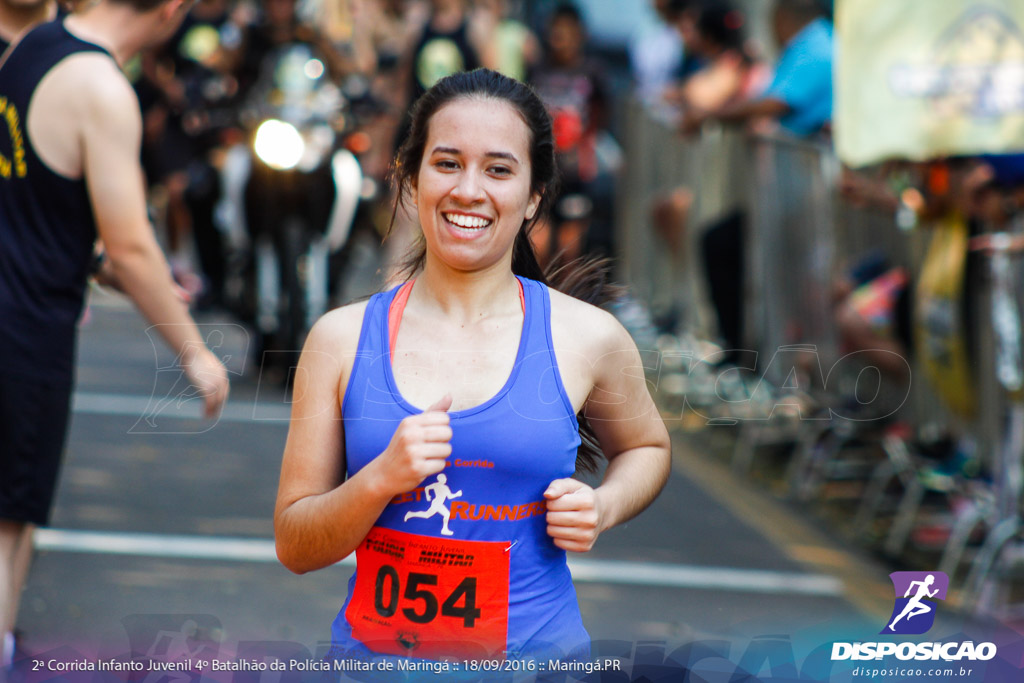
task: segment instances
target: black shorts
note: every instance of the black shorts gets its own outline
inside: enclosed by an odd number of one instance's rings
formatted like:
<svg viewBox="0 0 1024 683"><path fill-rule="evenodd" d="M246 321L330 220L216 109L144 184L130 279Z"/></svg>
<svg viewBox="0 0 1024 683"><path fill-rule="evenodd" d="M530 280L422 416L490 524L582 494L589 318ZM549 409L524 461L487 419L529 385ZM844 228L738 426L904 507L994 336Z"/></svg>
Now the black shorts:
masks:
<svg viewBox="0 0 1024 683"><path fill-rule="evenodd" d="M0 373L0 519L44 525L48 522L62 456L69 418L71 390L70 385L51 384Z"/></svg>

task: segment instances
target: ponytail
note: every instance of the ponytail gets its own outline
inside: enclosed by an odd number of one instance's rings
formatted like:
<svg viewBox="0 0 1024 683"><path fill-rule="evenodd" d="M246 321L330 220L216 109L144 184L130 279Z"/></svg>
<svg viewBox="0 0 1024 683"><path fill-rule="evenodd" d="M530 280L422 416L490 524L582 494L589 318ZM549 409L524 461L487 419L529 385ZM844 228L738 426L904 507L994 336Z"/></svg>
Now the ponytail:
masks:
<svg viewBox="0 0 1024 683"><path fill-rule="evenodd" d="M606 306L623 295L623 288L611 282L612 260L606 257L580 257L566 262L557 255L549 266L542 281L550 287L564 294L591 304L602 307ZM576 468L577 472L596 473L600 460L605 457L592 426L581 411L577 416L581 443L577 451ZM534 264L536 259L531 248Z"/></svg>
<svg viewBox="0 0 1024 683"><path fill-rule="evenodd" d="M513 246L512 270L514 274L538 281L569 296L597 306L606 306L622 295L622 287L611 283L612 261L605 257L581 257L567 261L556 255L546 269L542 268L538 261L528 234L528 230L524 229L517 236ZM596 472L600 461L604 455L593 429L584 414L580 411L577 415L581 443L577 451L576 472Z"/></svg>

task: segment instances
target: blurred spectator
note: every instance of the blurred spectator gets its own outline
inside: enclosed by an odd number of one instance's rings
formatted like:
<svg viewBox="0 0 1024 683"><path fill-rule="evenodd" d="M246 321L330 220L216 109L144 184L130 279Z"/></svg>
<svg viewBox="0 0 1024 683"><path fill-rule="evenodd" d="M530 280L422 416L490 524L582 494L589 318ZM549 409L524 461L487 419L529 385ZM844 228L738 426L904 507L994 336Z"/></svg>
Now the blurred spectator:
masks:
<svg viewBox="0 0 1024 683"><path fill-rule="evenodd" d="M410 86L406 81L407 72L403 67L411 58L411 53L428 18L429 8L425 0L364 0L356 19L356 37L363 36L368 40L376 62L371 70L374 94L398 108L404 108Z"/></svg>
<svg viewBox="0 0 1024 683"><path fill-rule="evenodd" d="M976 236L971 240L971 249L987 252L1003 249L1013 252L1024 252L1024 234L1014 231L1011 224L1012 219L1024 212L1024 153L985 154L977 159L975 168L965 177L965 198L968 211L982 222L987 230L1000 231L1002 236L989 233Z"/></svg>
<svg viewBox="0 0 1024 683"><path fill-rule="evenodd" d="M984 165L989 167L991 176L991 182L994 186L1006 189L1024 187L1024 153L1019 152L1015 153L993 154L981 155L980 160Z"/></svg>
<svg viewBox="0 0 1024 683"><path fill-rule="evenodd" d="M672 97L685 113L713 111L748 98L762 86L767 77L765 67L750 54L746 40L744 15L729 2L703 2L692 6L687 21L691 22L687 55L699 65L675 90ZM739 352L743 341L743 239L745 216L740 210L727 207L725 212L704 229L701 241L702 254L711 300L717 316L719 332L726 347L723 361L742 363ZM675 258L681 258L686 239L688 217L694 197L691 188L681 186L655 201L652 211L653 224ZM670 312L666 325L671 327L677 312Z"/></svg>
<svg viewBox="0 0 1024 683"><path fill-rule="evenodd" d="M372 67L363 72L370 77L370 92L374 100L381 105L377 115L366 120L365 129L374 144L361 158L364 173L379 180L385 176L396 146L395 139L407 108L412 76L409 66L414 48L431 11L426 0L360 0L356 14L353 41L366 44L364 48L372 55Z"/></svg>
<svg viewBox="0 0 1024 683"><path fill-rule="evenodd" d="M538 225L531 237L542 263L560 253L570 260L585 251L610 253L612 245L612 206L614 174L619 164L620 150L606 128L610 105L603 65L588 56L585 49L587 37L582 15L574 5L565 2L555 9L548 22L547 53L541 65L531 73L530 80L552 115L557 159L562 185L561 194L554 204L554 214L549 225Z"/></svg>
<svg viewBox="0 0 1024 683"><path fill-rule="evenodd" d="M696 132L705 120L714 119L726 122L744 122L764 117L776 120L782 128L795 135L808 136L821 130L830 122L832 107L832 26L824 16L819 0L776 0L773 18L773 28L776 40L782 49L772 82L761 96L726 104L714 110L688 112L682 127L685 132Z"/></svg>
<svg viewBox="0 0 1024 683"><path fill-rule="evenodd" d="M684 53L682 61L678 64L674 75L676 81L680 82L684 81L697 71L704 66L704 59L688 47L696 40L697 21L704 8L715 5L717 0L669 0L667 13L671 24L682 40Z"/></svg>
<svg viewBox="0 0 1024 683"><path fill-rule="evenodd" d="M664 90L664 98L687 114L714 111L747 98L760 89L767 78L767 69L749 52L745 32L745 16L729 2L705 0L691 0L676 18L676 29L687 38L688 74L677 84ZM676 256L685 242L686 223L693 196L690 188L678 187L668 196L656 202L653 213L655 226Z"/></svg>
<svg viewBox="0 0 1024 683"><path fill-rule="evenodd" d="M345 71L347 75L371 76L376 67L376 56L371 33L366 30L366 15L378 4L378 0L307 0L303 5L303 18L305 23L316 27L346 61Z"/></svg>
<svg viewBox="0 0 1024 683"><path fill-rule="evenodd" d="M729 2L698 3L699 14L690 14L693 26L687 51L695 66L671 96L686 112L700 112L717 111L741 101L749 100L763 88L768 78L768 70L750 53L745 32L745 16Z"/></svg>
<svg viewBox="0 0 1024 683"><path fill-rule="evenodd" d="M836 327L843 354L858 353L862 361L875 368L888 380L901 381L909 380L909 366L906 361L913 347L911 340L912 328L911 318L912 296L909 276L905 268L889 264L884 254L873 252L862 258L834 280L832 294Z"/></svg>
<svg viewBox="0 0 1024 683"><path fill-rule="evenodd" d="M55 0L0 0L0 56L6 50L16 37L35 24L52 19L56 16L57 6Z"/></svg>
<svg viewBox="0 0 1024 683"><path fill-rule="evenodd" d="M834 283L835 320L844 350L861 352L863 358L891 377L907 379L908 367L901 361L917 349L927 349L929 355L936 339L963 338L968 357L978 353L972 331L977 330L975 288L981 285L978 259L965 259L957 241L944 242L944 249L935 249L936 235L949 215L964 217L970 237L968 249L989 253L1001 250L1019 251L1024 248L1024 236L1009 234L1013 217L1024 207L1024 155L1004 154L967 158L937 159L925 162L894 162L873 171L844 169L839 184L843 197L853 205L897 214L913 213L913 223L901 222L903 228L924 224L934 235L916 283L925 282L923 275L936 261L951 264L940 279L943 289L951 279L963 282L944 294L936 291L934 281L928 281L923 293L900 267L878 267L885 255L870 255L850 270L849 276ZM921 316L927 302L947 298L951 315L942 318L947 325L926 324ZM925 367L935 363L934 356L923 360ZM873 272L864 265L871 265L872 257L877 262ZM954 384L957 395L967 390ZM957 401L944 395L945 400L956 406ZM943 395L941 383L936 390Z"/></svg>
<svg viewBox="0 0 1024 683"><path fill-rule="evenodd" d="M298 12L299 0L266 0L260 4L261 10L255 17L249 16L243 5L235 14L233 21L242 25L242 37L236 49L227 51L226 65L237 79L239 92L243 96L259 77L265 57L276 48L290 42L302 42L313 46L324 61L329 75L334 81L340 81L345 75L359 70L358 60L349 55L343 55L317 27L304 21Z"/></svg>
<svg viewBox="0 0 1024 683"><path fill-rule="evenodd" d="M629 47L630 62L636 92L639 98L648 105L657 104L665 89L676 75L683 61L684 45L680 35L674 26L673 0L652 0L651 4L655 10L658 21L655 25L646 27L634 38Z"/></svg>
<svg viewBox="0 0 1024 683"><path fill-rule="evenodd" d="M212 216L217 187L209 187L216 174L206 167L205 156L210 146L206 121L209 115L208 108L229 95L235 84L224 81L224 51L237 47L240 33L237 26L230 21L231 3L226 0L203 0L196 4L172 38L163 45L143 53L141 61L142 73L135 86L143 114L144 128L142 162L150 186L158 186L164 203L169 256L174 276L185 289L204 304L214 302L223 285L223 249ZM190 236L194 241L205 282L194 273L191 261ZM197 189L202 182L209 188L197 202Z"/></svg>
<svg viewBox="0 0 1024 683"><path fill-rule="evenodd" d="M477 5L478 11L490 27L490 37L486 42L482 56L484 65L509 77L524 81L530 69L537 65L541 56L541 47L537 38L527 26L513 18L507 0L478 0Z"/></svg>
<svg viewBox="0 0 1024 683"><path fill-rule="evenodd" d="M482 66L482 56L485 52L489 34L484 15L470 11L467 0L430 0L430 14L414 47L411 64L412 82L409 103L414 102L441 78L462 71L468 71Z"/></svg>

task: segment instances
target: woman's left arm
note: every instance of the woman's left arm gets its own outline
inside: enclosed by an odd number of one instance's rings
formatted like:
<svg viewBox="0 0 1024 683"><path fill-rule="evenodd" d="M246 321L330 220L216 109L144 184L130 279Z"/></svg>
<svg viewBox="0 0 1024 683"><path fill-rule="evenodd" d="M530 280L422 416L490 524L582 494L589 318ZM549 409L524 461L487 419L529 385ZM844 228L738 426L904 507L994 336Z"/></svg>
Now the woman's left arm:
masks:
<svg viewBox="0 0 1024 683"><path fill-rule="evenodd" d="M602 313L600 327L593 338L599 340L588 353L593 374L593 387L582 410L590 423L609 462L602 484L595 489L576 479L559 479L551 483L546 491L548 532L556 546L569 551L588 552L601 532L636 516L652 502L664 486L669 476L671 455L669 435L648 389L639 353L629 333L610 315Z"/></svg>

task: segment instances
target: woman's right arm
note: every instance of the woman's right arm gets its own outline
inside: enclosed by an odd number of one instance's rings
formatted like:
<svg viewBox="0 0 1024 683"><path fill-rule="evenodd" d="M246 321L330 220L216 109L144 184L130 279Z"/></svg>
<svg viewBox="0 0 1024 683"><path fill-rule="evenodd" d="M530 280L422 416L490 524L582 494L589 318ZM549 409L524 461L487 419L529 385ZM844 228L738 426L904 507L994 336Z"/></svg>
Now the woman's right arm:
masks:
<svg viewBox="0 0 1024 683"><path fill-rule="evenodd" d="M429 476L441 471L451 450L447 410L451 398L439 402L428 411L402 420L386 450L346 480L341 404L357 346L364 306L350 306L327 314L312 328L301 355L295 379L291 420L283 461L274 519L277 554L282 564L295 573L303 573L336 563L357 549L392 497L413 489Z"/></svg>

